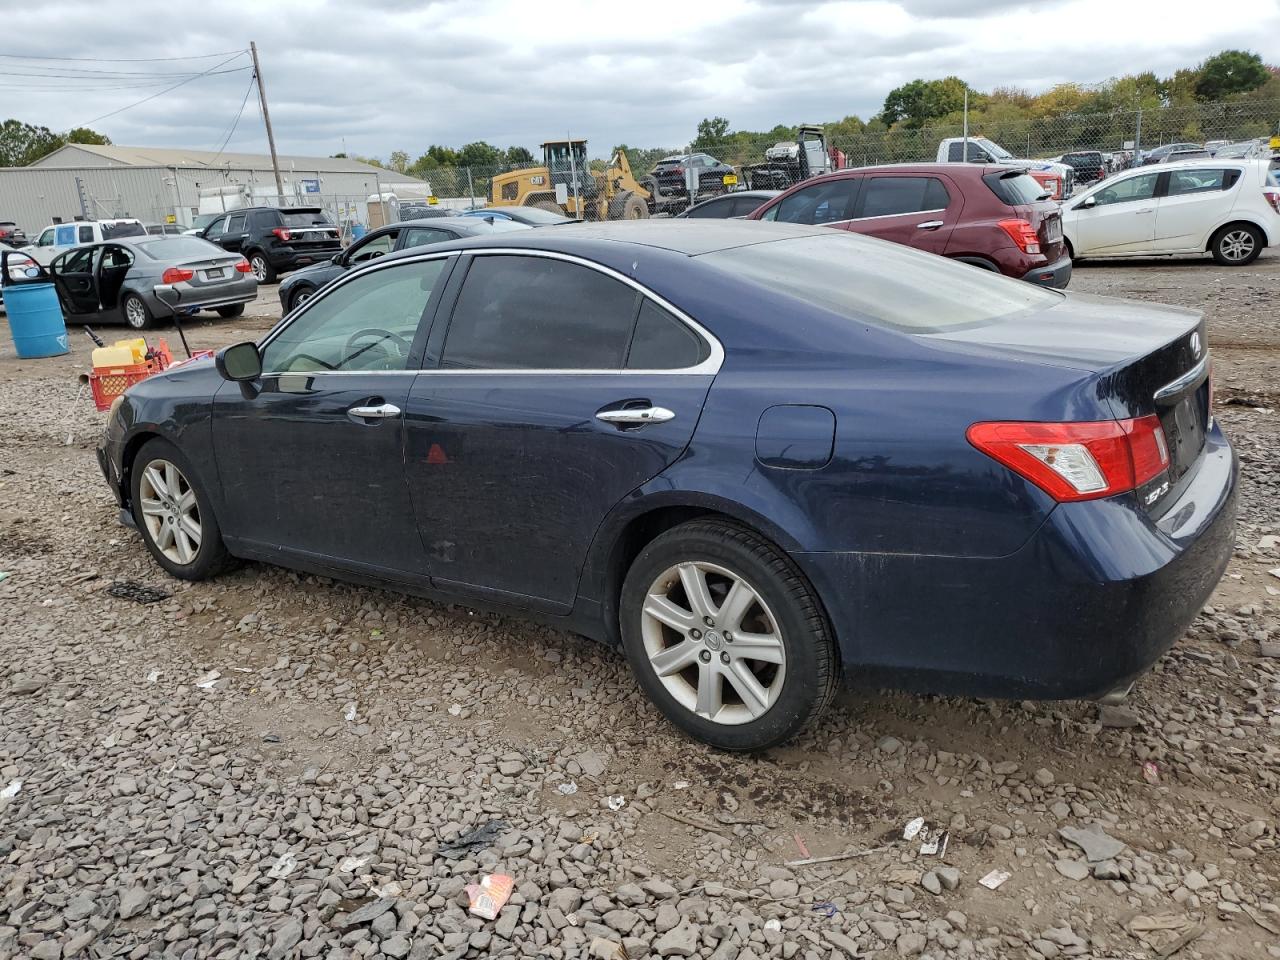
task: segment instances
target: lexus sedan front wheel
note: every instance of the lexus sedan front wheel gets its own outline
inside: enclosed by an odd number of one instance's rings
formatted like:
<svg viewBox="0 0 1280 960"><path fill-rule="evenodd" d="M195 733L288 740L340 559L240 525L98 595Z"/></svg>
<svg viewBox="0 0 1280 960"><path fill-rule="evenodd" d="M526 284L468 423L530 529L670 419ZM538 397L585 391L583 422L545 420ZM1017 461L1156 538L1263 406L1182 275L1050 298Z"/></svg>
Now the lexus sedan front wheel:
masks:
<svg viewBox="0 0 1280 960"><path fill-rule="evenodd" d="M134 460L131 472L131 490L133 514L148 550L159 564L173 576L188 580L206 580L228 568L233 561L224 544L210 503L187 460L175 446L159 437L145 443Z"/></svg>
<svg viewBox="0 0 1280 960"><path fill-rule="evenodd" d="M625 578L620 605L621 633L628 659L641 687L667 718L691 736L724 750L764 749L791 738L823 712L835 692L839 669L830 627L810 586L790 560L776 548L747 529L726 521L699 519L662 534L642 550Z"/></svg>

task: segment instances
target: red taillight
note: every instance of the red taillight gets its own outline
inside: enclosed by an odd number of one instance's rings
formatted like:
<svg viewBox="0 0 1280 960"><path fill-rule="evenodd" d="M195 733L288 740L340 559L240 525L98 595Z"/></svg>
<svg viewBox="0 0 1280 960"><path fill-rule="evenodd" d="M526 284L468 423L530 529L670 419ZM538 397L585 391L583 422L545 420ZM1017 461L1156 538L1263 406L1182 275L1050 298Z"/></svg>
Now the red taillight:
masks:
<svg viewBox="0 0 1280 960"><path fill-rule="evenodd" d="M1280 215L1280 190L1269 188L1264 189L1264 196L1275 211Z"/></svg>
<svg viewBox="0 0 1280 960"><path fill-rule="evenodd" d="M194 271L175 267L170 267L165 270L162 275L162 283L171 284L190 281L194 276Z"/></svg>
<svg viewBox="0 0 1280 960"><path fill-rule="evenodd" d="M277 228L273 228L271 232L279 239L283 241L287 241L291 240L291 232L288 228L278 227Z"/></svg>
<svg viewBox="0 0 1280 960"><path fill-rule="evenodd" d="M1036 231L1028 221L1020 219L1000 220L997 225L1004 230L1019 248L1026 254L1040 254L1039 238Z"/></svg>
<svg viewBox="0 0 1280 960"><path fill-rule="evenodd" d="M235 264L234 268L237 272L244 273L248 273L252 272L252 265L246 260L242 259Z"/></svg>
<svg viewBox="0 0 1280 960"><path fill-rule="evenodd" d="M1078 423L988 422L972 424L966 436L975 447L1041 488L1059 502L1095 499L1123 493L1144 485L1169 467L1169 454L1162 426L1156 414L1135 419Z"/></svg>

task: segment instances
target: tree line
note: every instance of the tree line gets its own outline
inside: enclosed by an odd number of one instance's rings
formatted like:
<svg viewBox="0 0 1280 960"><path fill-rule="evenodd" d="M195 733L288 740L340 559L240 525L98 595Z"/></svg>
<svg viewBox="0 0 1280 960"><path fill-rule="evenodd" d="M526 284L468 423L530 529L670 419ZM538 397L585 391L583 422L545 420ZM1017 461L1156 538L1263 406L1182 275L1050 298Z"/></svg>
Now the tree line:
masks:
<svg viewBox="0 0 1280 960"><path fill-rule="evenodd" d="M27 166L68 143L107 145L111 143L110 139L88 128L80 127L61 133L54 132L47 127L34 125L10 118L0 128L0 167Z"/></svg>

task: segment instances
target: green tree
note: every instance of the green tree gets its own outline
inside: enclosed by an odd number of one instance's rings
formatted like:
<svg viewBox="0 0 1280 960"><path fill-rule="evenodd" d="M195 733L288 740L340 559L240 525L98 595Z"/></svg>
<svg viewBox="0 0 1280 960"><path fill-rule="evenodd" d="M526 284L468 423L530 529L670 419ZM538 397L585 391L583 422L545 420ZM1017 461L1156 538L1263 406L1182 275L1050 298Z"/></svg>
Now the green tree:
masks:
<svg viewBox="0 0 1280 960"><path fill-rule="evenodd" d="M504 154L505 163L515 166L531 165L534 161L534 157L531 151L521 146L512 146L507 148Z"/></svg>
<svg viewBox="0 0 1280 960"><path fill-rule="evenodd" d="M66 143L64 138L45 127L32 125L13 119L7 119L0 127L0 166L8 167L29 165Z"/></svg>
<svg viewBox="0 0 1280 960"><path fill-rule="evenodd" d="M484 141L479 141L464 145L457 153L456 165L465 166L497 166L502 160L502 151Z"/></svg>
<svg viewBox="0 0 1280 960"><path fill-rule="evenodd" d="M934 121L963 109L967 84L956 76L951 76L937 80L916 79L893 90L886 96L881 113L882 118L891 125L899 123L910 129L918 129ZM971 97L971 107L976 106L975 98Z"/></svg>
<svg viewBox="0 0 1280 960"><path fill-rule="evenodd" d="M409 166L409 156L405 151L397 150L390 154L388 165L390 169L400 173L406 173Z"/></svg>
<svg viewBox="0 0 1280 960"><path fill-rule="evenodd" d="M694 148L705 151L715 151L722 147L728 135L729 127L729 121L725 118L717 116L713 118L705 118L698 123Z"/></svg>
<svg viewBox="0 0 1280 960"><path fill-rule="evenodd" d="M76 127L65 134L66 143L79 144L104 145L111 145L112 141L107 137L88 128Z"/></svg>
<svg viewBox="0 0 1280 960"><path fill-rule="evenodd" d="M1225 50L1205 60L1198 69L1200 75L1195 87L1196 97L1202 101L1212 101L1224 99L1230 96L1251 91L1267 82L1270 75L1260 56L1254 53L1237 50Z"/></svg>

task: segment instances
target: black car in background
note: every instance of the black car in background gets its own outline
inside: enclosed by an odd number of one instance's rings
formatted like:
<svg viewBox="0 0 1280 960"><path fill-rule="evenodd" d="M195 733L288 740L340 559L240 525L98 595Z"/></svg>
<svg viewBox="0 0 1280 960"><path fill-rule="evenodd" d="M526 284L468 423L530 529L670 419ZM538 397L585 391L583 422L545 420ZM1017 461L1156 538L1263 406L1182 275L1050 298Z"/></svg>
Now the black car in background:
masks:
<svg viewBox="0 0 1280 960"><path fill-rule="evenodd" d="M745 217L782 192L777 190L747 190L722 195L694 204L675 218L711 219L728 219Z"/></svg>
<svg viewBox="0 0 1280 960"><path fill-rule="evenodd" d="M686 175L686 170L691 167L697 170L699 194L726 192L728 188L724 183L724 176L735 174L734 168L704 153L695 153L664 158L656 164L650 175L664 196L684 196L688 194Z"/></svg>
<svg viewBox="0 0 1280 960"><path fill-rule="evenodd" d="M26 234L14 221L0 221L0 241L13 247L18 247L26 245L28 241Z"/></svg>
<svg viewBox="0 0 1280 960"><path fill-rule="evenodd" d="M342 250L339 229L321 207L250 207L230 211L215 218L198 235L230 251L241 253L248 260L259 283L272 283L282 273L327 260Z"/></svg>
<svg viewBox="0 0 1280 960"><path fill-rule="evenodd" d="M1077 151L1064 154L1059 162L1071 167L1075 172L1075 179L1078 184L1093 183L1104 178L1106 174L1106 163L1103 154L1099 151Z"/></svg>

